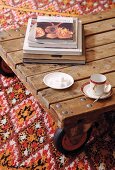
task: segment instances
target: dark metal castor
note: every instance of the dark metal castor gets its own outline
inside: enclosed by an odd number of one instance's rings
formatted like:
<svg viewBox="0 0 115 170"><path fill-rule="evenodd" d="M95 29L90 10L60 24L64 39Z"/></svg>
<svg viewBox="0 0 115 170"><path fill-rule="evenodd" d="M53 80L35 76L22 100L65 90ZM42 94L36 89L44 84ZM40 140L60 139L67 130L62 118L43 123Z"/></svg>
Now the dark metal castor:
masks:
<svg viewBox="0 0 115 170"><path fill-rule="evenodd" d="M10 77L14 77L15 75L15 74L11 69L0 56L0 73L5 76Z"/></svg>
<svg viewBox="0 0 115 170"><path fill-rule="evenodd" d="M63 129L59 128L58 128L55 133L54 136L54 144L57 149L57 150L66 155L76 154L80 152L83 148L87 142L90 137L92 129L91 127L87 132L83 133L76 144L72 144L69 139L67 135L66 134Z"/></svg>

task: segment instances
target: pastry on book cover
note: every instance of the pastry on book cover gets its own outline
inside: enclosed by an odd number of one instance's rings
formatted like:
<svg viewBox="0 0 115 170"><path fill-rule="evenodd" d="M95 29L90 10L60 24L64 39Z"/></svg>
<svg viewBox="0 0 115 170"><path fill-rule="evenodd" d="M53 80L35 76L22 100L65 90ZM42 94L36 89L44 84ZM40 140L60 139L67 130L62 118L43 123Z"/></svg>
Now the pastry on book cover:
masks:
<svg viewBox="0 0 115 170"><path fill-rule="evenodd" d="M74 32L75 34L73 23L73 18L65 17L53 17L39 16L37 19L37 24L35 34L35 38L39 40L47 41L52 40L52 41L55 40L66 40L73 41L74 37Z"/></svg>

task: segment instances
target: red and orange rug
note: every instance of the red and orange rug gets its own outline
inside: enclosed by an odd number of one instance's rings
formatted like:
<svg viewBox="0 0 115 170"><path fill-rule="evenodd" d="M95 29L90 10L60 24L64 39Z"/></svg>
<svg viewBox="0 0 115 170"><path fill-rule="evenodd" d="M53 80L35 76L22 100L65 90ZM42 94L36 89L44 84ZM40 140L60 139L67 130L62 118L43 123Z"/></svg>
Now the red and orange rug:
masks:
<svg viewBox="0 0 115 170"><path fill-rule="evenodd" d="M72 156L65 157L64 155L57 151L53 143L53 136L56 129L56 126L52 118L48 113L44 111L40 105L31 94L24 86L16 76L12 78L8 78L0 74L0 170L115 170L115 156L114 133L115 129L114 125L115 111L104 114L100 118L100 122L94 125L91 137L84 150L79 154ZM34 16L39 14L42 15L46 14L51 15L61 15L68 16L96 12L110 8L115 8L115 1L105 0L62 0L45 0L41 1L37 0L0 0L1 9L0 22L0 29L3 30L4 29L17 28L25 23L30 16Z"/></svg>

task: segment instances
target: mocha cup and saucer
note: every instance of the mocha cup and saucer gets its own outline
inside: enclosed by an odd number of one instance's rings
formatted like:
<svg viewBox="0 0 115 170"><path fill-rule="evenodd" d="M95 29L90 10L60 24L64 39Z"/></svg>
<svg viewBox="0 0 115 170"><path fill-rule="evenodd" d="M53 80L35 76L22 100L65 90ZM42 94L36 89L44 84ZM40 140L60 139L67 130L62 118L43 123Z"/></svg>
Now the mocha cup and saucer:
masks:
<svg viewBox="0 0 115 170"><path fill-rule="evenodd" d="M90 81L83 84L81 88L81 90L85 95L86 96L93 99L105 99L111 96L112 94L112 90L111 85L108 81L107 83L107 79L105 75L101 74L93 74L92 76L91 74Z"/></svg>

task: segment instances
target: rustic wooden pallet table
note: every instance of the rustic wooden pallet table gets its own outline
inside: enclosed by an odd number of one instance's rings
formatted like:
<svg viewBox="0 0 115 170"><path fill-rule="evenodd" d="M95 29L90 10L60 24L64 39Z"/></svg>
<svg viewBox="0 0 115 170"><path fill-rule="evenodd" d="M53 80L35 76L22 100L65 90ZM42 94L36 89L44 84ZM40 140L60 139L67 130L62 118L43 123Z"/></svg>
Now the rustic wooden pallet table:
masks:
<svg viewBox="0 0 115 170"><path fill-rule="evenodd" d="M55 143L57 148L64 153L70 153L79 149L85 142L88 136L89 130L93 122L98 119L101 113L109 111L115 109L115 9L110 10L93 15L80 16L81 20L82 20L84 25L86 53L86 58L87 60L86 65L79 65L73 66L69 65L41 64L23 64L23 45L25 32L26 28L21 28L18 30L12 30L4 31L0 32L0 55L11 68L23 83L31 92L42 105L52 116L60 129L56 132L55 139ZM110 82L111 82L113 95L106 99L100 100L94 104L91 108L86 107L87 104L93 102L93 100L87 97L84 97L84 95L81 91L81 87L85 82L89 81L89 76L94 73L100 73L105 74ZM67 89L63 90L55 90L48 87L43 83L43 77L47 74L54 71L58 71L70 74L74 78L75 82L74 85Z"/></svg>

